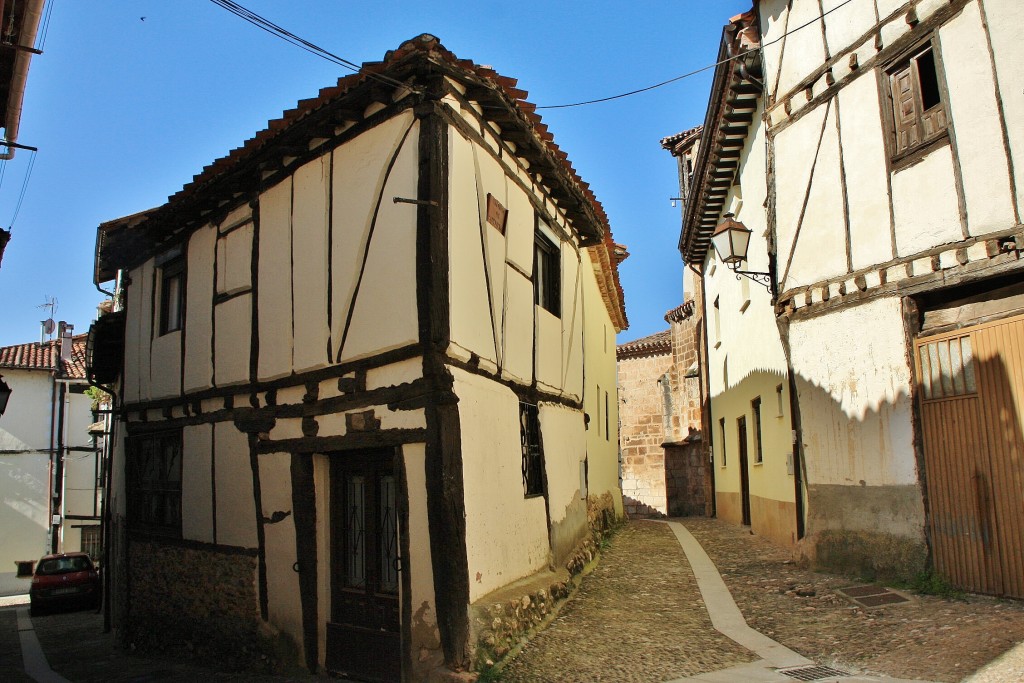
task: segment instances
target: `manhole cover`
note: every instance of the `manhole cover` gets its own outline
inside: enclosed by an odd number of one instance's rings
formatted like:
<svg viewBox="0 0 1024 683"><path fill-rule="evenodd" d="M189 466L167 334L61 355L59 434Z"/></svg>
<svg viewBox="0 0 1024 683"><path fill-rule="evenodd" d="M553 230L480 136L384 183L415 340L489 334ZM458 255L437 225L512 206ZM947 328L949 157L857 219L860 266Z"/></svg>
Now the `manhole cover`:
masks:
<svg viewBox="0 0 1024 683"><path fill-rule="evenodd" d="M837 589L837 593L846 597L859 606L867 608L879 607L907 602L909 602L909 598L902 594L882 586L873 585L855 586Z"/></svg>
<svg viewBox="0 0 1024 683"><path fill-rule="evenodd" d="M817 665L819 666L800 667L795 669L779 670L779 672L789 677L802 681L817 681L825 678L834 677L845 677L850 675L848 673L826 666Z"/></svg>

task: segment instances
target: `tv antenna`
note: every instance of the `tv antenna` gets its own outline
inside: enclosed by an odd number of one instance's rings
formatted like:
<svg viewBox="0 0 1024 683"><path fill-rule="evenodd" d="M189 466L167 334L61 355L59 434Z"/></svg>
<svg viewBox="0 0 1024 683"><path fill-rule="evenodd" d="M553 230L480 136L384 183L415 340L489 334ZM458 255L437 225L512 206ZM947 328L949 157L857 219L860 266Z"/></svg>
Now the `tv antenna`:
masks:
<svg viewBox="0 0 1024 683"><path fill-rule="evenodd" d="M49 309L49 314L48 318L41 321L41 342L45 341L46 337L52 335L56 328L54 318L57 308L57 299L45 294L43 303L36 308Z"/></svg>

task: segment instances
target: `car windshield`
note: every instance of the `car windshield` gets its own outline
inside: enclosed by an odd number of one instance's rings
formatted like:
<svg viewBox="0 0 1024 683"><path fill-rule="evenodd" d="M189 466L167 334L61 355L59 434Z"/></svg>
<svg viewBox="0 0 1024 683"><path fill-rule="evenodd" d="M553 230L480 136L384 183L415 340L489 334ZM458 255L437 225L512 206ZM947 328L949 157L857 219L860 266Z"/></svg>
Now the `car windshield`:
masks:
<svg viewBox="0 0 1024 683"><path fill-rule="evenodd" d="M66 557L43 560L39 565L36 573L40 575L47 575L74 572L83 571L91 569L91 563L88 557L80 556L74 557Z"/></svg>

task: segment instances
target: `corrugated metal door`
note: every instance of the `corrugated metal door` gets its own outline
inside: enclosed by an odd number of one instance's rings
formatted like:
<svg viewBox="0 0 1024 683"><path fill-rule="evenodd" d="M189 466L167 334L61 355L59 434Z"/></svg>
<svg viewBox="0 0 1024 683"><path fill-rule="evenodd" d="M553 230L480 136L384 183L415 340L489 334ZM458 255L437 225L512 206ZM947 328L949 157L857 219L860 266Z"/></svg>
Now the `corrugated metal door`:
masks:
<svg viewBox="0 0 1024 683"><path fill-rule="evenodd" d="M954 585L973 592L1024 598L1024 416L1024 315L917 339L915 344L931 533L936 569Z"/></svg>

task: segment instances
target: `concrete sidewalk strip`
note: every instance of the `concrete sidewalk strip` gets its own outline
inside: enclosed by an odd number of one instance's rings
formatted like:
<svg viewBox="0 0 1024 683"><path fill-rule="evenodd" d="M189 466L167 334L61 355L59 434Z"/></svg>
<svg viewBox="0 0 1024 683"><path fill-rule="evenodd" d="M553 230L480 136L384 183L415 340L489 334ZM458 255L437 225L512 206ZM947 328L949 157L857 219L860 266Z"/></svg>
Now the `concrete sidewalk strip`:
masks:
<svg viewBox="0 0 1024 683"><path fill-rule="evenodd" d="M40 683L70 683L69 681L51 670L36 635L27 607L17 607L17 624L22 655L23 668L25 673Z"/></svg>
<svg viewBox="0 0 1024 683"><path fill-rule="evenodd" d="M773 667L780 668L812 665L812 661L749 627L717 569L701 545L680 522L667 521L683 549L690 564L713 626L724 635L761 657Z"/></svg>
<svg viewBox="0 0 1024 683"><path fill-rule="evenodd" d="M800 680L779 670L813 667L814 662L755 630L748 625L716 567L701 545L680 522L664 521L669 525L681 546L694 574L712 624L716 630L761 657L760 661L667 682L672 683L696 682L709 683L779 683ZM911 681L880 676L851 675L814 677L814 683L931 683L927 681ZM1017 683L1021 679L1012 679Z"/></svg>

